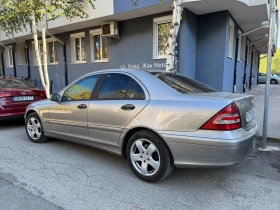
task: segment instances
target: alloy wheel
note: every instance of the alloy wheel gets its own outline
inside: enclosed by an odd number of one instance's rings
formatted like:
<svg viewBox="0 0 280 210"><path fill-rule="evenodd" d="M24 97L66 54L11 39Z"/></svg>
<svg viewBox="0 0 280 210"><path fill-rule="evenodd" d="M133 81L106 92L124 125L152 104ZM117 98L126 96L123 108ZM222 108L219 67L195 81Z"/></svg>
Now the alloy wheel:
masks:
<svg viewBox="0 0 280 210"><path fill-rule="evenodd" d="M27 125L27 130L30 137L35 140L39 139L41 135L42 131L41 125L38 119L37 119L33 117L31 117L28 121L26 127Z"/></svg>
<svg viewBox="0 0 280 210"><path fill-rule="evenodd" d="M154 144L148 140L144 139L139 139L134 142L130 150L130 157L133 167L141 174L145 176L151 176L155 174L159 169L160 165L160 156L158 150Z"/></svg>

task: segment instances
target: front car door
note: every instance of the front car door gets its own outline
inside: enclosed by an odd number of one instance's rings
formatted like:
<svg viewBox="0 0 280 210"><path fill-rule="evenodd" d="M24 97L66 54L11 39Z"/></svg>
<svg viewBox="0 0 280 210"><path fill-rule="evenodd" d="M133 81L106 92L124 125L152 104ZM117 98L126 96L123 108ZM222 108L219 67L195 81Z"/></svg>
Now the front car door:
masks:
<svg viewBox="0 0 280 210"><path fill-rule="evenodd" d="M49 108L49 119L51 131L53 134L76 138L78 139L89 140L89 136L87 127L87 123L88 107L93 90L98 81L99 75L94 75L85 77L71 85L62 93L62 98L60 103L52 102Z"/></svg>
<svg viewBox="0 0 280 210"><path fill-rule="evenodd" d="M102 81L97 89L98 91L95 93L94 100L91 101L89 105L88 124L90 139L92 141L112 146L119 146L118 143L120 135L122 131L125 127L138 113L142 111L149 102L149 95L147 91L143 85L135 78L128 74L122 73L110 73L103 75Z"/></svg>

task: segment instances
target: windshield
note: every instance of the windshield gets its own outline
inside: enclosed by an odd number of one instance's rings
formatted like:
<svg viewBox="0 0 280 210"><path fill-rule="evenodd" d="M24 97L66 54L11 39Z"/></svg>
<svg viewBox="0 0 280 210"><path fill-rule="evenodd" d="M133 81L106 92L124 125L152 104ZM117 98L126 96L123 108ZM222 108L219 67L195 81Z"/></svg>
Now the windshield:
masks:
<svg viewBox="0 0 280 210"><path fill-rule="evenodd" d="M34 86L33 86L29 83L24 80L12 78L1 78L0 81L0 89L3 88L14 88L18 89L23 88L34 88Z"/></svg>
<svg viewBox="0 0 280 210"><path fill-rule="evenodd" d="M183 76L179 74L172 73L158 72L151 72L151 74L155 76L162 81L175 90L179 92L184 94L193 93L201 93L218 92L218 91L202 83L192 79Z"/></svg>

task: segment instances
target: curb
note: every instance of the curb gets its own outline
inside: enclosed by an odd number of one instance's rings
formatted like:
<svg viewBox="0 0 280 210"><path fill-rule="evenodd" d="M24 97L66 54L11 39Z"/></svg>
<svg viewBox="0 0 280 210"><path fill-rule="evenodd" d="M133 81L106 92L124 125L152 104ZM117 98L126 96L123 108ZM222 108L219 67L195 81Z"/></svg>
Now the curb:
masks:
<svg viewBox="0 0 280 210"><path fill-rule="evenodd" d="M280 139L277 138L267 137L267 141L269 142L273 142L280 143ZM257 139L257 140L261 141L262 140L262 136L258 136Z"/></svg>

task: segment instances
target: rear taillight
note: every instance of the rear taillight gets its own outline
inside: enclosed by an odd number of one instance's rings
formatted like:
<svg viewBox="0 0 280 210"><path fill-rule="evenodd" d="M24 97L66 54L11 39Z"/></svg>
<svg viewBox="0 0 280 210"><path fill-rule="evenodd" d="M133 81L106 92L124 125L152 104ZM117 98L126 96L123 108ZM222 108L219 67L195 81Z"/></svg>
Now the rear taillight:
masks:
<svg viewBox="0 0 280 210"><path fill-rule="evenodd" d="M0 98L9 97L11 95L8 93L4 92L0 92Z"/></svg>
<svg viewBox="0 0 280 210"><path fill-rule="evenodd" d="M42 90L39 94L41 98L46 99L46 93L43 91Z"/></svg>
<svg viewBox="0 0 280 210"><path fill-rule="evenodd" d="M200 129L211 130L219 130L223 131L234 130L242 127L241 123L241 119L238 107L237 106L235 103L232 103L224 108L216 114L201 127Z"/></svg>

